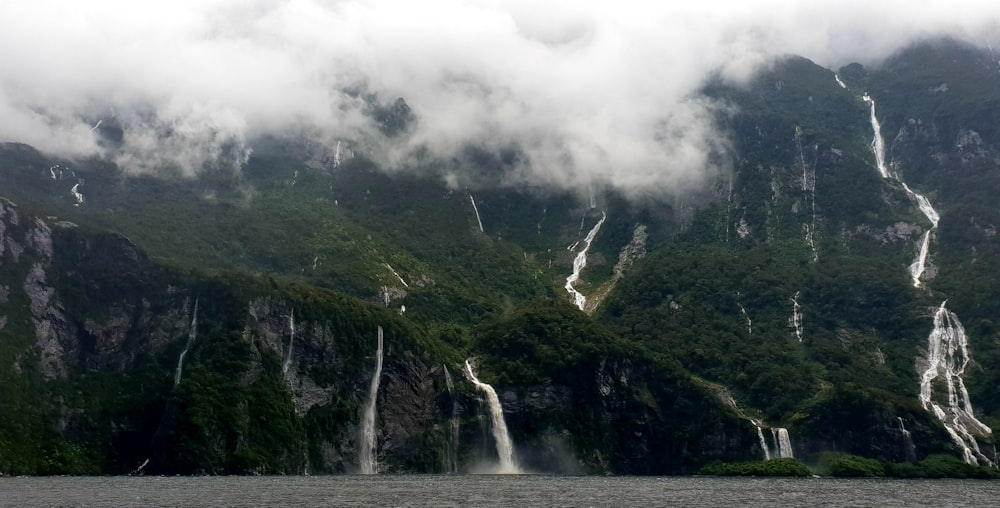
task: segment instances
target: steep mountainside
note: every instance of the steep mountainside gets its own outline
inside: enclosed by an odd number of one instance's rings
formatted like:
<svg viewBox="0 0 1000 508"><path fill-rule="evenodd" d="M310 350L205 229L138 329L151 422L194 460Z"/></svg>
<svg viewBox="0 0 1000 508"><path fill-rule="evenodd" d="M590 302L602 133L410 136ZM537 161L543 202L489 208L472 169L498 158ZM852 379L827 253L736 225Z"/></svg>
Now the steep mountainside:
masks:
<svg viewBox="0 0 1000 508"><path fill-rule="evenodd" d="M346 140L327 147L280 137L261 138L241 171L219 164L190 179L137 176L102 160L60 160L18 143L0 146L0 220L0 473L183 473L441 472L485 470L501 457L487 395L470 374L495 387L520 469L540 472L693 473L709 462L791 457L812 461L825 452L843 452L893 463L914 462L945 453L984 467L998 463L992 430L1000 428L1000 306L993 297L1000 265L999 212L993 195L1000 186L1000 64L990 52L945 40L913 46L872 70L853 64L833 72L801 57L787 57L741 85L713 79L702 92L719 107L720 136L729 140L733 170L715 178L703 195L627 198L612 188L582 188L573 192L505 185L521 154L485 152L474 147L451 161L417 160L403 168L379 168ZM414 119L401 99L377 112L395 136ZM98 132L109 145L125 135L110 118Z"/></svg>

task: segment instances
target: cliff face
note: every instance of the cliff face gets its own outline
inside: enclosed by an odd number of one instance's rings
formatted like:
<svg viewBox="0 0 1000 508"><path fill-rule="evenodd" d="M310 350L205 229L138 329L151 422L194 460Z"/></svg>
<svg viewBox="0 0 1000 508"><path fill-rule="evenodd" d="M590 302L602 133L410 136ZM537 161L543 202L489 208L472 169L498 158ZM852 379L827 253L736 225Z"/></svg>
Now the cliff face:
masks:
<svg viewBox="0 0 1000 508"><path fill-rule="evenodd" d="M486 405L464 375L460 359L391 312L316 289L245 276L181 273L152 262L124 237L87 233L71 223L31 217L6 200L0 202L0 243L3 247L0 330L5 338L6 397L21 417L0 422L3 470L10 473L130 473L141 467L145 473L281 473L358 472L361 410L375 366L375 327L386 329L384 362L374 428L379 472L463 472L480 470L497 459ZM582 315L566 309L545 309L504 319L484 329L475 350L483 355L484 368L495 378L521 468L540 472L653 474L690 473L712 460L754 460L766 456L753 419L706 387L690 381L679 365L661 360L603 334ZM834 449L902 462L947 449L942 431L916 408L901 422L896 412L846 394L799 421L791 430L798 453ZM23 425L32 430L21 440Z"/></svg>
<svg viewBox="0 0 1000 508"><path fill-rule="evenodd" d="M487 408L447 349L427 350L428 338L392 313L319 290L242 276L183 274L156 264L122 236L85 233L72 224L29 217L8 201L2 201L3 335L18 346L3 350L15 368L3 375L30 379L34 391L19 396L37 412L37 438L0 456L5 472L130 473L140 467L147 473L263 473L356 472L361 421L360 414L375 367L375 327L386 328L384 362L375 420L377 465L382 472L433 472L472 471L496 460ZM642 474L692 472L707 459L753 457L755 442L747 428L722 410L686 407L689 398L713 404L676 373L662 374L646 359L611 350L569 366L581 375L528 385L510 379L500 392L521 466L530 472L612 472ZM17 439L16 428L0 428L5 444ZM72 449L71 456L47 454L49 449Z"/></svg>
<svg viewBox="0 0 1000 508"><path fill-rule="evenodd" d="M83 233L72 223L46 221L23 213L9 200L0 200L0 232L3 309L0 320L5 345L3 377L20 382L4 383L13 415L0 421L0 443L4 444L0 467L6 472L130 472L148 459L151 472L302 472L308 463L314 470L344 471L352 468L356 405L367 373L360 361L369 346L361 341L364 327L372 331L379 312L362 305L314 297L306 304L293 292L271 291L266 281L182 274L155 264L125 238L116 235ZM294 337L289 331L290 315L296 310L302 313ZM51 449L71 448L72 458L50 453ZM30 390L14 394L17 384ZM30 421L18 421L18 410ZM400 354L411 344L399 344Z"/></svg>

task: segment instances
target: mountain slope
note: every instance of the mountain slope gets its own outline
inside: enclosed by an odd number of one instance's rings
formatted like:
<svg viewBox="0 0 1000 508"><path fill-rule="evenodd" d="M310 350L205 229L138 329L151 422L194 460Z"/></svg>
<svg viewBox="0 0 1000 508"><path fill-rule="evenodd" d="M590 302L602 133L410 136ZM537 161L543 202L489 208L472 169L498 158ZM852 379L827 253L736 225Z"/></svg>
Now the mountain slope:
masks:
<svg viewBox="0 0 1000 508"><path fill-rule="evenodd" d="M704 195L628 198L612 188L561 190L501 185L517 163L517 152L492 154L473 147L452 161L412 160L407 168L379 168L345 141L329 148L280 137L262 137L240 172L220 164L186 179L134 175L101 160L65 161L17 144L0 145L0 187L7 198L0 221L0 351L1 367L0 470L13 473L130 472L148 459L150 473L355 471L361 410L375 362L375 328L386 331L385 375L377 396L376 453L380 471L465 471L494 457L475 387L460 378L465 358L474 357L480 377L498 388L521 465L544 472L692 473L708 462L794 455L808 460L833 450L891 462L911 462L945 452L985 466L997 462L991 427L1000 428L998 305L992 297L1000 255L996 239L1000 74L987 52L947 40L909 47L875 70L853 64L834 72L801 57L787 57L741 85L715 79L704 85L705 99L721 105L717 123L730 144L733 171L711 181ZM886 148L882 165L873 150L872 107ZM565 286L586 252L573 288L587 298L581 313Z"/></svg>

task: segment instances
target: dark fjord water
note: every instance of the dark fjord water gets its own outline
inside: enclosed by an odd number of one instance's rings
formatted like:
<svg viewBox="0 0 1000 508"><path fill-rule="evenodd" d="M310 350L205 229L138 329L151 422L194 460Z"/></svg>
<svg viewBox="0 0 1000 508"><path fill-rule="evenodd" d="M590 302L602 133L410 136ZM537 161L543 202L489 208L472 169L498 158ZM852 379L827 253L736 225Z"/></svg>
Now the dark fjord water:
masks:
<svg viewBox="0 0 1000 508"><path fill-rule="evenodd" d="M445 507L462 506L493 507L601 507L616 506L648 508L662 506L700 507L785 506L886 506L997 506L1000 501L1000 482L966 480L872 480L663 477L440 476L375 476L258 477L34 477L0 478L0 505L13 507L70 506L229 506L262 507L328 506Z"/></svg>

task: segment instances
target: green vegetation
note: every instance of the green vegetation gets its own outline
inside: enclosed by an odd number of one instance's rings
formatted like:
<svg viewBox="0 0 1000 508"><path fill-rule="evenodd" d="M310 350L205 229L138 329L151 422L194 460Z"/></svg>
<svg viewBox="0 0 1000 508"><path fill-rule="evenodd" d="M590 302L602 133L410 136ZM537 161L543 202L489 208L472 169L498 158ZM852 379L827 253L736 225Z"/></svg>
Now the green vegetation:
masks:
<svg viewBox="0 0 1000 508"><path fill-rule="evenodd" d="M932 455L917 463L897 463L885 462L843 453L825 452L819 455L819 461L815 473L823 476L842 477L881 478L885 477L900 478L962 478L995 479L1000 478L1000 473L994 468L976 466L967 464L955 457L946 455ZM713 463L703 467L697 474L716 476L795 476L799 477L812 476L813 472L799 460L786 458L773 460L721 463Z"/></svg>
<svg viewBox="0 0 1000 508"><path fill-rule="evenodd" d="M772 460L731 463L720 463L710 464L704 467L698 473L702 475L721 476L769 476L792 477L807 477L813 474L804 464L795 459L785 458Z"/></svg>
<svg viewBox="0 0 1000 508"><path fill-rule="evenodd" d="M6 220L0 272L0 472L7 474L128 474L149 458L148 473L267 474L352 471L359 414L374 365L374 329L382 325L386 338L384 378L378 417L380 456L389 471L448 471L453 457L463 464L490 457L478 395L459 373L466 357L478 358L477 374L499 391L519 453L539 470L646 474L809 475L797 460L742 462L762 456L752 419L789 430L797 456L815 459L819 475L870 477L991 477L995 471L964 465L942 424L918 402L918 371L932 324L929 311L946 299L965 325L973 358L964 372L978 418L1000 431L1000 300L992 297L1000 267L1000 213L996 209L1000 78L976 49L948 41L911 47L877 70L854 65L840 71L850 89L838 87L831 72L799 57L782 60L742 85L712 79L702 92L721 107L717 120L731 146L732 170L707 183L705 195L626 198L612 189L596 189L600 206L592 209L573 191L504 186L522 156L515 147L492 153L472 147L450 162L418 158L390 171L359 155L334 168L324 162L324 148L278 138L262 139L240 173L213 168L189 180L126 175L102 161L60 162L86 178L87 203L77 208L67 192L75 180L51 178L47 168L56 161L24 145L0 145L0 189L22 205L20 222ZM862 90L874 94L895 169L942 212L922 290L913 288L908 269L928 223L899 184L879 178L870 149L871 130ZM592 317L570 305L563 286L576 252L570 249L606 211L608 219L593 244L579 288L586 294L609 290ZM414 126L408 105L370 96L371 111L392 137ZM618 255L640 223L648 232L647 254L610 288ZM26 241L35 216L54 229L52 260ZM200 318L179 385L173 374L187 339L195 300ZM32 302L24 288L36 262L46 275ZM44 363L60 347L61 370ZM460 423L459 444L452 443L451 416ZM47 354L37 338L50 330ZM484 231L470 206L474 194ZM291 341L291 314L299 327Z"/></svg>

